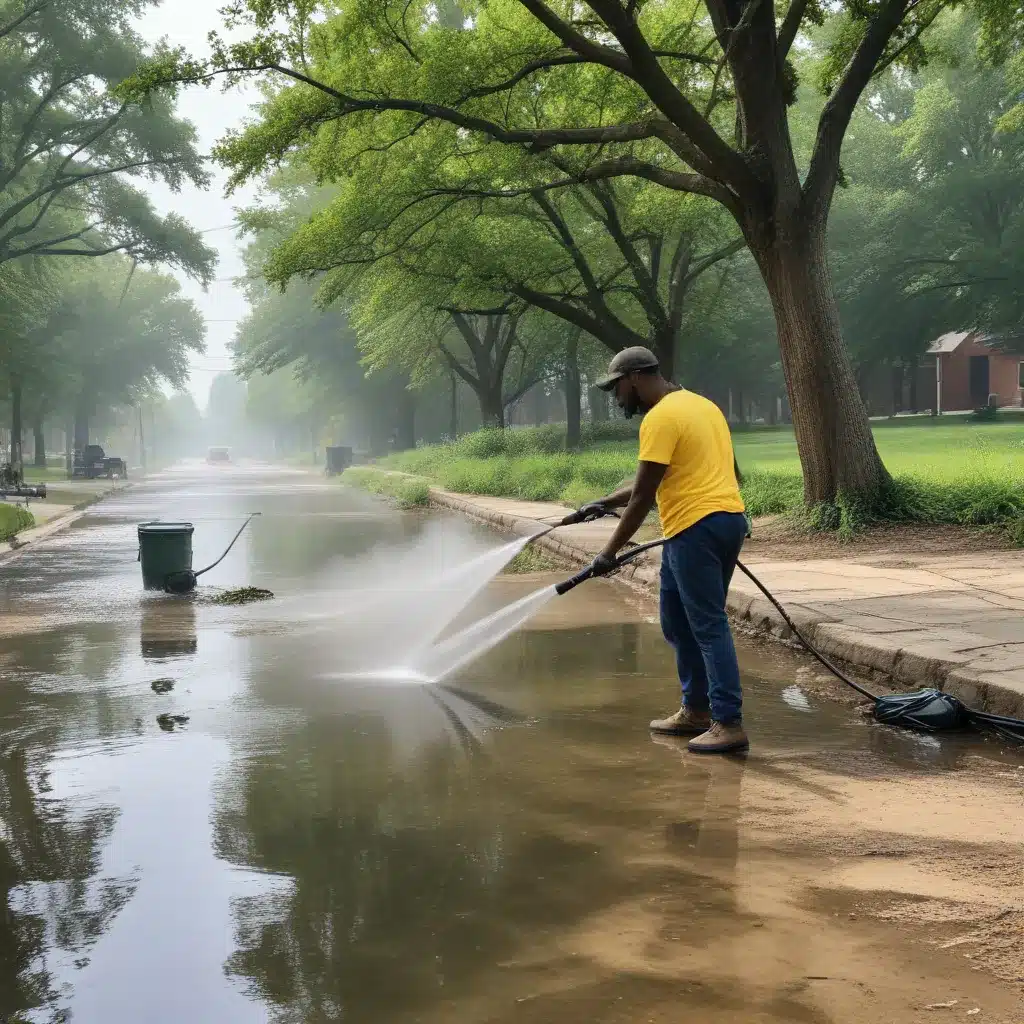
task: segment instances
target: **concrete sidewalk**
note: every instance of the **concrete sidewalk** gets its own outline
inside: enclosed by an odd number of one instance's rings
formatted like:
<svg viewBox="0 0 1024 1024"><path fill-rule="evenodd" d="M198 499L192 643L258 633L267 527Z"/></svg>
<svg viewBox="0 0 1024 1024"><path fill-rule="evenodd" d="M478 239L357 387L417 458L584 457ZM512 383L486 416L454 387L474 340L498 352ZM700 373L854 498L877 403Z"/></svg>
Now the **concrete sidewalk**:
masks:
<svg viewBox="0 0 1024 1024"><path fill-rule="evenodd" d="M1024 551L995 551L959 555L858 556L807 561L775 561L752 554L743 560L787 610L797 627L824 653L911 687L931 686L951 692L975 708L1024 718ZM519 534L533 533L566 513L562 505L431 491L432 501ZM776 611L745 576L737 571L729 597L729 610L736 621L786 639L791 632ZM611 519L557 530L539 543L572 562L585 563L600 549L615 525ZM656 594L661 561L656 550L622 575L628 583Z"/></svg>
<svg viewBox="0 0 1024 1024"><path fill-rule="evenodd" d="M51 536L69 526L86 512L88 506L108 495L131 486L135 481L113 481L105 479L89 480L60 480L47 482L47 499L11 499L7 503L23 505L32 513L35 519L35 526L21 532L8 542L0 542L0 560Z"/></svg>

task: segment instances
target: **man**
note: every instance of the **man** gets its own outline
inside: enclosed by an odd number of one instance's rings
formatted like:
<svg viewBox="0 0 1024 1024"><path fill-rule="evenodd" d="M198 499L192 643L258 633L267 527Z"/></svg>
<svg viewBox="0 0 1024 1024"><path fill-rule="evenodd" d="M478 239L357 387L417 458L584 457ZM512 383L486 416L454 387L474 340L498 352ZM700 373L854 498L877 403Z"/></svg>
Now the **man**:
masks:
<svg viewBox="0 0 1024 1024"><path fill-rule="evenodd" d="M653 732L693 736L687 747L698 753L724 753L744 750L750 745L742 724L742 698L738 662L726 611L726 594L747 530L729 428L724 416L715 404L662 378L656 356L644 347L621 350L611 361L607 375L596 386L612 393L627 417L644 414L640 430L638 471L633 484L593 504L603 509L626 507L609 543L593 562L596 575L609 572L620 549L633 537L656 502L666 543L662 549L660 609L663 634L675 650L683 700L679 712L650 724Z"/></svg>

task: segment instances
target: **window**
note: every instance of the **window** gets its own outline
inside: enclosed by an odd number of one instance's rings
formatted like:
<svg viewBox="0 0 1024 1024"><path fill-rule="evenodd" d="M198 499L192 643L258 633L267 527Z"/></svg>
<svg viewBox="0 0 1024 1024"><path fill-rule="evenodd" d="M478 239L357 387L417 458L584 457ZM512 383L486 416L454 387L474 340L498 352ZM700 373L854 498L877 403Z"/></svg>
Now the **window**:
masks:
<svg viewBox="0 0 1024 1024"><path fill-rule="evenodd" d="M1024 361L1020 361L1018 367L1018 387L1024 390Z"/></svg>

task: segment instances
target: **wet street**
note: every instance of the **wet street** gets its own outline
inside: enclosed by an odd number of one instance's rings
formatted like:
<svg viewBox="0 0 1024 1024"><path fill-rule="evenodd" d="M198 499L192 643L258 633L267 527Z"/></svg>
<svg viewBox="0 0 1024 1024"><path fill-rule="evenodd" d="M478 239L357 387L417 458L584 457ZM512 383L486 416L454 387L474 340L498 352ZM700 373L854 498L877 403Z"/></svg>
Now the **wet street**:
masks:
<svg viewBox="0 0 1024 1024"><path fill-rule="evenodd" d="M449 599L416 584L507 540L455 516L402 511L306 473L192 465L153 477L100 503L64 533L0 566L0 894L0 1021L108 1024L391 1022L747 1022L936 1020L926 1005L955 999L957 1017L979 1007L978 1021L1023 1021L1014 936L999 945L997 924L1024 930L1020 822L1024 756L982 739L937 740L889 731L794 685L797 663L778 647L743 645L752 754L744 760L692 758L676 741L651 739L645 722L677 706L672 661L650 606L605 580L579 587L442 685L391 684L379 674L400 664ZM195 567L215 561L249 512L262 513L191 599L142 592L135 526L146 519L194 521ZM462 614L475 618L554 580L503 576ZM214 587L270 588L274 601L238 607L213 603ZM989 919L993 934L946 945Z"/></svg>

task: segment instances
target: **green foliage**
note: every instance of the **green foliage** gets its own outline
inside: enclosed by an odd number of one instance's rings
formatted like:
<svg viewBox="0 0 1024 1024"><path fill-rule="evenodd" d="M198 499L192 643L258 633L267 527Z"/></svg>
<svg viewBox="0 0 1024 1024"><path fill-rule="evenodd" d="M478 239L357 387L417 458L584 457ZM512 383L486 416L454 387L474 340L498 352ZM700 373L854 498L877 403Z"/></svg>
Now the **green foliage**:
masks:
<svg viewBox="0 0 1024 1024"><path fill-rule="evenodd" d="M807 508L803 505L803 483L791 430L754 429L733 439L744 477L742 492L750 516L787 514L809 527L846 536L886 521L1000 527L1017 537L1024 512L1024 444L1021 421L1005 415L997 425L973 426L966 421L936 421L930 417L895 425L879 423L875 432L880 451L897 473L891 486L869 499L841 495L838 501ZM393 456L381 462L384 468L416 474L452 491L579 505L617 488L636 471L636 441L591 441L579 455L548 450L548 428L500 431L487 430L468 435L454 445L426 447Z"/></svg>
<svg viewBox="0 0 1024 1024"><path fill-rule="evenodd" d="M18 533L35 525L35 519L31 512L21 505L0 503L0 542L8 541Z"/></svg>
<svg viewBox="0 0 1024 1024"><path fill-rule="evenodd" d="M503 568L502 573L506 575L525 574L550 572L568 568L568 564L544 548L536 544L528 544Z"/></svg>
<svg viewBox="0 0 1024 1024"><path fill-rule="evenodd" d="M998 421L1000 416L999 409L994 406L983 406L974 410L971 414L970 418L972 422L989 423L993 423Z"/></svg>
<svg viewBox="0 0 1024 1024"><path fill-rule="evenodd" d="M341 475L340 480L342 484L358 487L371 493L391 498L400 508L411 508L428 505L431 482L427 479L370 467L359 466L350 468Z"/></svg>
<svg viewBox="0 0 1024 1024"><path fill-rule="evenodd" d="M202 186L210 180L195 146L196 134L192 124L175 118L171 96L153 96L142 102L119 102L109 89L135 71L146 54L135 31L134 21L151 0L70 0L25 4L4 0L0 12L0 92L3 114L0 124L0 263L27 256L88 256L120 250L143 262L173 264L206 283L212 276L214 253L178 214L159 215L138 180L161 178L174 192L187 182Z"/></svg>
<svg viewBox="0 0 1024 1024"><path fill-rule="evenodd" d="M831 229L834 267L847 336L859 363L912 362L937 335L954 328L987 327L1015 332L1024 307L1018 285L1021 273L1020 254L1024 241L1023 134L999 128L1006 111L1017 102L1018 87L1012 81L1012 68L991 66L979 57L977 23L964 12L942 16L931 33L932 46L941 56L915 75L886 75L877 94L856 114L843 156L851 185L836 202Z"/></svg>

